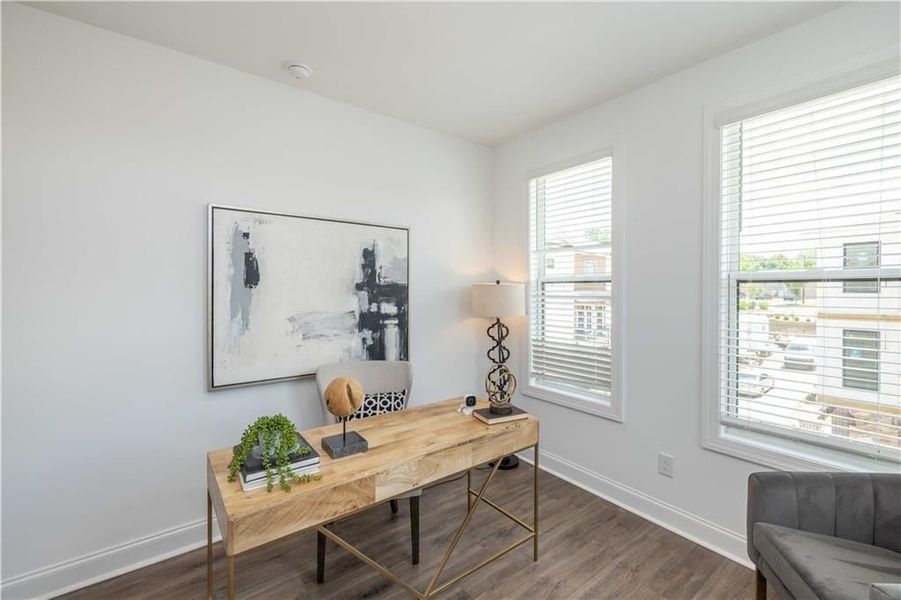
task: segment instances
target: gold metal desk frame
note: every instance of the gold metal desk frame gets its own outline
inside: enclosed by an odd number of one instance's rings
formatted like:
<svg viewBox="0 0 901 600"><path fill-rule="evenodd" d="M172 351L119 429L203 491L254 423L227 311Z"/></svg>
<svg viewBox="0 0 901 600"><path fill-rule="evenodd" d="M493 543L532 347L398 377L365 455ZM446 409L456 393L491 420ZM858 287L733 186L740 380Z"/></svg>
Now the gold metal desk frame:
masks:
<svg viewBox="0 0 901 600"><path fill-rule="evenodd" d="M467 512L424 591L420 591L328 528L327 525L351 516L369 508L375 504L368 504L315 525L317 531L406 591L414 598L425 600L434 597L477 570L501 558L529 541L533 542L533 560L538 561L538 467L539 448L536 429L535 442L514 450L504 450L503 454L495 456L484 462L493 462L494 466L478 490L472 489L472 470L475 465L441 476L443 478L465 472L467 485ZM445 569L449 560L474 514L477 507L483 503L494 509L527 531L527 536L502 549L486 559L439 584L439 580ZM534 452L533 471L533 512L531 525L500 506L485 496L485 492L498 470L502 456L533 447ZM212 521L214 508L221 509L221 498L214 504L213 494L208 490L207 499L207 599L213 599ZM227 600L235 600L235 556L240 550L226 551L227 575ZM304 432L305 437L313 443L311 436ZM449 400L435 405L448 405ZM500 431L500 426L493 426L494 431ZM214 475L211 462L210 475ZM229 519L229 528L233 525Z"/></svg>

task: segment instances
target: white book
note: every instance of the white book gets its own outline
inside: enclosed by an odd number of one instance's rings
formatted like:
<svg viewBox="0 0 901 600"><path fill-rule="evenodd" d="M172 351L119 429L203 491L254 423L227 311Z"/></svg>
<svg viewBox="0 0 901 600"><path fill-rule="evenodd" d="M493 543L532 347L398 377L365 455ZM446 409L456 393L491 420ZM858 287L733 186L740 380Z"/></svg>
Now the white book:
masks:
<svg viewBox="0 0 901 600"><path fill-rule="evenodd" d="M257 479L246 483L241 476L241 481L242 489L247 492L267 488L267 481L264 475L261 479ZM292 473L299 476L317 473L320 465L316 464L311 466L301 468L293 470ZM273 473L273 487L279 487L279 477L277 473Z"/></svg>
<svg viewBox="0 0 901 600"><path fill-rule="evenodd" d="M314 467L318 468L320 461L318 456L317 456L309 460L301 461L289 464L288 467L290 471L298 472L303 469ZM244 480L248 482L255 482L266 478L266 474L265 469L259 471L255 471L251 474L247 475L246 469L241 469L241 475ZM273 471L275 471L275 467L273 467Z"/></svg>

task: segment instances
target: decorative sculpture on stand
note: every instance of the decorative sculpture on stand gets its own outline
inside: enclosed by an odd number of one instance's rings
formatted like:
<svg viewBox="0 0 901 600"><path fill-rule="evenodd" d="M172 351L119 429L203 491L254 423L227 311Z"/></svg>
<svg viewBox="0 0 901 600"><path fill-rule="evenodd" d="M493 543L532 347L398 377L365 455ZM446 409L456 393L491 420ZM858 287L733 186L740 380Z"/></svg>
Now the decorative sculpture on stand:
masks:
<svg viewBox="0 0 901 600"><path fill-rule="evenodd" d="M322 438L321 443L323 448L331 458L339 458L368 450L368 441L355 431L347 432L346 427L347 418L361 408L364 398L364 391L362 386L356 379L348 377L337 377L330 382L325 391L324 395L327 409L342 422L342 433Z"/></svg>
<svg viewBox="0 0 901 600"><path fill-rule="evenodd" d="M508 415L512 413L512 407L511 403L517 386L516 376L504 365L510 356L510 351L503 344L509 333L509 328L501 322L500 318L496 318L495 322L487 329L487 335L496 343L485 353L494 365L489 371L484 382L490 405L490 412L499 415Z"/></svg>

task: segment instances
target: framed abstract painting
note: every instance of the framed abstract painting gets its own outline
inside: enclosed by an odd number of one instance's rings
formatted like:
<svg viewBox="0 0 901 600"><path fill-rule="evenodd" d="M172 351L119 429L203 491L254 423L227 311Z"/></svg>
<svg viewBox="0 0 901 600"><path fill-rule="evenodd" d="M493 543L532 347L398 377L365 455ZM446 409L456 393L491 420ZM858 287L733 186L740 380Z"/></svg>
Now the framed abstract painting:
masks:
<svg viewBox="0 0 901 600"><path fill-rule="evenodd" d="M320 364L345 360L409 360L409 228L313 217L215 205L209 205L208 297L209 390L294 379L313 375Z"/></svg>

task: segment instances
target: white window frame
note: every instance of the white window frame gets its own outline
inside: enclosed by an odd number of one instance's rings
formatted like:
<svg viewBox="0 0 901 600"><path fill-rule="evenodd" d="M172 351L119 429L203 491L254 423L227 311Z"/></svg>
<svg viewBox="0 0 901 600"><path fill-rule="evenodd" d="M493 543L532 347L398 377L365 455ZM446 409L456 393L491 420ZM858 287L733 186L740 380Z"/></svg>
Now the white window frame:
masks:
<svg viewBox="0 0 901 600"><path fill-rule="evenodd" d="M719 338L721 228L720 215L721 202L720 159L721 126L865 84L898 74L896 49L877 52L838 67L832 75L761 97L726 104L705 106L703 119L704 187L704 220L702 292L702 448L779 470L807 470L874 471L897 472L898 463L887 461L883 463L834 448L821 447L756 431L738 431L722 432L720 410L720 365L717 358Z"/></svg>
<svg viewBox="0 0 901 600"><path fill-rule="evenodd" d="M615 155L613 146L609 146L596 151L551 164L527 173L523 183L522 197L529 203L529 182L533 179L605 158L612 158L611 219L611 300L612 304L611 319L612 332L611 347L611 393L609 402L600 402L595 398L575 392L571 393L534 384L530 381L531 349L531 337L528 333L522 337L521 355L526 358L520 366L519 378L522 395L621 423L625 419L623 398L624 394L623 378L624 362L622 351L624 335L624 306L622 289L624 252L624 210L622 177L618 174L624 172L621 158ZM528 216L525 220L525 246L523 250L526 261L530 261L530 229L531 213L527 210ZM527 285L526 307L531 307L531 286Z"/></svg>

